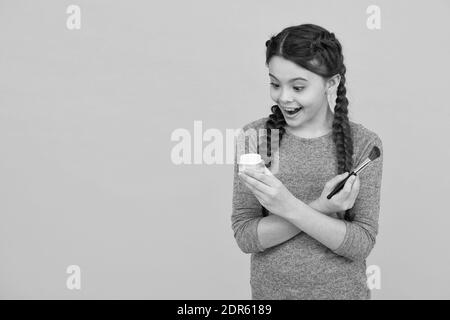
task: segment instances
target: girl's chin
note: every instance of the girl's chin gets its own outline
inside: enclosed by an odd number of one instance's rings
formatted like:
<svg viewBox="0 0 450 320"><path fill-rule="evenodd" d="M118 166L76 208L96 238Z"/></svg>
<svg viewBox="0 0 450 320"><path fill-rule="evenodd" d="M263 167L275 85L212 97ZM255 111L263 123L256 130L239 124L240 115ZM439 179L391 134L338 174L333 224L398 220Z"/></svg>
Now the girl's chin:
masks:
<svg viewBox="0 0 450 320"><path fill-rule="evenodd" d="M289 125L294 127L300 125L303 121L300 119L286 119L286 123Z"/></svg>

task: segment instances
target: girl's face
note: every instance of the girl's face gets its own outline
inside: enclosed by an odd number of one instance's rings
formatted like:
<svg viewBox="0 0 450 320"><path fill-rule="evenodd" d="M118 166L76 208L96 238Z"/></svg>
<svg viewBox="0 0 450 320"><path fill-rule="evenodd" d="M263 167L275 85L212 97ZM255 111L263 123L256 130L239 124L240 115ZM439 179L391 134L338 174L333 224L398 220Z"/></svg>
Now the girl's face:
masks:
<svg viewBox="0 0 450 320"><path fill-rule="evenodd" d="M301 67L290 61L278 56L273 56L269 62L270 94L273 101L277 103L281 110L287 123L291 127L299 127L317 126L322 127L324 123L316 123L319 121L325 121L327 109L329 110L326 92L326 83L322 77ZM293 109L296 108L302 108L292 116L288 113L287 109Z"/></svg>

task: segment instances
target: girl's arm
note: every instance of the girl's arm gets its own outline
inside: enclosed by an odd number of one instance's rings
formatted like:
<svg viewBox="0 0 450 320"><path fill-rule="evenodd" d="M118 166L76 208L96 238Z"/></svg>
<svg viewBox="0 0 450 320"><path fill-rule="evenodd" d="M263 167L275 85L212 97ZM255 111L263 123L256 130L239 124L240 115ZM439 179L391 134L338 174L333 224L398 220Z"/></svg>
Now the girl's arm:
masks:
<svg viewBox="0 0 450 320"><path fill-rule="evenodd" d="M275 246L288 240L300 233L301 231L296 225L277 215L271 214L269 216L262 218L259 222L257 229L257 235L261 246L265 249ZM320 209L319 208L316 203L316 199L308 205L316 210Z"/></svg>
<svg viewBox="0 0 450 320"><path fill-rule="evenodd" d="M285 219L292 224L320 242L327 247L334 251L334 250L338 249L343 242L346 232L346 227L344 221L329 217L319 212L297 199L298 204L296 210L280 217L281 219Z"/></svg>
<svg viewBox="0 0 450 320"><path fill-rule="evenodd" d="M234 237L240 249L245 253L252 253L261 252L270 247L277 245L290 239L301 232L296 226L279 216L272 214L265 217L262 216L262 206L254 195L242 182L238 176L237 151L237 140L235 140L234 151L235 151L234 162L234 169L233 192L232 206L231 225L234 233ZM254 140L250 138L248 150L256 150L256 144ZM317 208L315 200L310 204ZM248 126L244 126L243 132L248 129Z"/></svg>
<svg viewBox="0 0 450 320"><path fill-rule="evenodd" d="M237 146L235 140L235 146L233 192L232 206L231 225L234 233L234 237L240 249L245 253L252 253L261 252L268 248L284 242L290 239L302 231L299 228L282 217L272 214L266 217L261 216L261 205L254 195L242 182L238 176L237 151ZM319 211L320 210L316 200L314 200L309 205ZM251 145L248 150L256 150L256 145ZM243 127L244 131L249 127ZM250 138L250 143L254 142Z"/></svg>
<svg viewBox="0 0 450 320"><path fill-rule="evenodd" d="M380 157L376 159L366 168L358 174L360 178L360 188L358 196L351 211L355 216L352 222L336 219L325 215L297 199L298 207L291 212L282 215L282 217L333 251L337 254L352 260L365 260L373 248L378 230L378 222L380 203L380 194L382 174L383 152L381 140L377 137L372 142L368 144L362 159L366 158L375 144L381 151Z"/></svg>

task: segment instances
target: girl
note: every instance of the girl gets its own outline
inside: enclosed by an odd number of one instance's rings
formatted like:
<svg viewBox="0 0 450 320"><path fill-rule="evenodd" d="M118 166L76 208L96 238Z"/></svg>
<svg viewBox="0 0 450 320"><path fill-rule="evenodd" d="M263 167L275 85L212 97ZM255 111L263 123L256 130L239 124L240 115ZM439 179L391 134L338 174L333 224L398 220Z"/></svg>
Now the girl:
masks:
<svg viewBox="0 0 450 320"><path fill-rule="evenodd" d="M366 259L373 248L378 230L378 223L383 154L382 143L377 134L348 118L348 101L346 97L345 76L346 71L341 45L334 34L319 26L311 23L286 28L266 42L266 65L269 70L271 99L277 104L270 108L273 114L245 125L242 129L266 129L266 135L258 142L256 150L264 159L268 170L265 174L249 170L244 173L238 173L237 155L235 156L232 225L236 242L243 252L251 254L251 273L250 280L252 299L371 299L370 291L367 286ZM329 200L327 196L339 182L368 157L374 145L380 149L382 154L357 175L348 179L343 189ZM277 128L280 136L272 151L271 132ZM268 154L260 152L264 143ZM276 173L269 170L276 164Z"/></svg>

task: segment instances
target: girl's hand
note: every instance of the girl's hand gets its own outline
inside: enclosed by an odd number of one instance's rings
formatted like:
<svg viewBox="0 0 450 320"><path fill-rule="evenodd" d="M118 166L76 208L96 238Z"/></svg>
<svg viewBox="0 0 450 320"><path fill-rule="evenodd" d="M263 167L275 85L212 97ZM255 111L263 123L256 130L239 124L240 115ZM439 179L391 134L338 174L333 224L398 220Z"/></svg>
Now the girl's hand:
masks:
<svg viewBox="0 0 450 320"><path fill-rule="evenodd" d="M327 197L334 189L336 185L347 177L349 173L345 171L345 173L336 176L325 184L325 186L319 199L317 199L317 205L320 212L327 214L339 212L343 212L347 210L352 208L357 197L359 192L360 185L360 181L359 176L352 175L346 182L343 188L339 192L329 199Z"/></svg>
<svg viewBox="0 0 450 320"><path fill-rule="evenodd" d="M282 216L296 209L298 199L286 188L280 180L278 180L265 166L265 173L261 173L251 169L247 169L239 173L239 176L246 186L250 189L261 204L263 206L271 213Z"/></svg>

